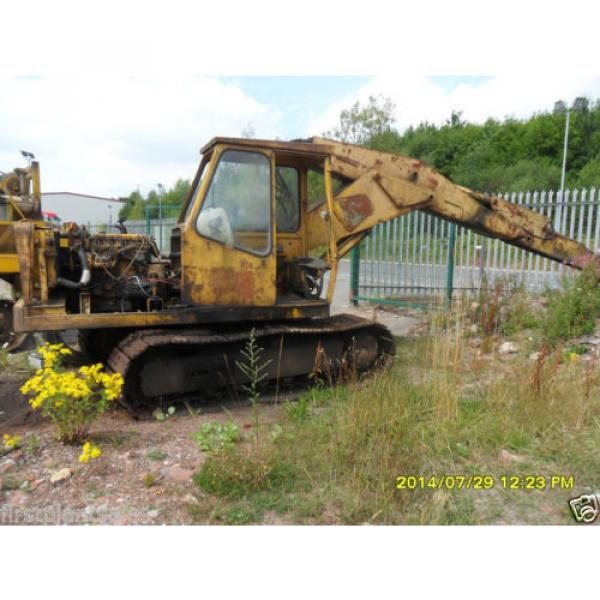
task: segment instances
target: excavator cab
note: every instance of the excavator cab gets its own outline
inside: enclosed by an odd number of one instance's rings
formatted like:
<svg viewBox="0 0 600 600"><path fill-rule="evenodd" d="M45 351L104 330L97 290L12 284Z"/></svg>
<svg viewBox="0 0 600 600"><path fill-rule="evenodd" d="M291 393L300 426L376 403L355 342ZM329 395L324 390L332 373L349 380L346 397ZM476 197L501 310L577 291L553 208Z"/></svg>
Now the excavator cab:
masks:
<svg viewBox="0 0 600 600"><path fill-rule="evenodd" d="M307 228L307 220L318 222L320 231L327 227L327 178L331 174L323 167L327 157L311 152L283 151L253 140L232 140L216 139L203 149L203 159L180 217L182 290L182 302L192 305L247 306L262 307L314 303L327 304L321 297L325 272L332 268L334 260L328 244L314 246L311 241L315 236L315 222Z"/></svg>

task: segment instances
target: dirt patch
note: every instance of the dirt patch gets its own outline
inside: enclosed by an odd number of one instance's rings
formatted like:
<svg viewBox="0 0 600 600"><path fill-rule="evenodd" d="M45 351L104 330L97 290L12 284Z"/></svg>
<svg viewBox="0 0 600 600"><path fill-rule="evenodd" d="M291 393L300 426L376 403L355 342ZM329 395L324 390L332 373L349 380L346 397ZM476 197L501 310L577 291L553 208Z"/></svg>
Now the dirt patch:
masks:
<svg viewBox="0 0 600 600"><path fill-rule="evenodd" d="M0 382L1 403L0 432L22 436L23 447L0 457L0 524L188 524L193 522L193 507L201 501L201 493L192 480L193 475L206 457L191 436L204 422L235 420L243 431L251 430L254 425L252 408L242 402L208 403L196 417L189 415L185 407L178 407L177 412L165 421L158 421L150 416L141 420L132 420L125 410L116 407L96 421L89 439L102 448L102 457L86 464L78 461L82 446L66 446L56 440L50 423L33 413L18 390L26 376L7 373ZM275 421L281 404L263 403L259 408L261 426ZM51 482L61 471L61 481Z"/></svg>
<svg viewBox="0 0 600 600"><path fill-rule="evenodd" d="M191 437L205 421L224 421L231 417L225 412L196 416L174 416L163 422L153 420L134 421L122 410L115 410L98 421L90 438L103 449L101 458L86 464L77 461L82 447L66 446L56 440L48 423L40 423L35 427L14 427L10 432L26 439L35 435L40 450L30 451L22 448L0 458L0 476L2 491L0 495L0 522L48 522L66 524L184 524L192 522L189 509L199 501L199 492L191 478L206 457ZM253 427L251 407L239 407L232 418L245 430ZM259 408L263 424L275 418L280 406L264 405ZM51 483L52 476L67 468L71 473L58 483Z"/></svg>

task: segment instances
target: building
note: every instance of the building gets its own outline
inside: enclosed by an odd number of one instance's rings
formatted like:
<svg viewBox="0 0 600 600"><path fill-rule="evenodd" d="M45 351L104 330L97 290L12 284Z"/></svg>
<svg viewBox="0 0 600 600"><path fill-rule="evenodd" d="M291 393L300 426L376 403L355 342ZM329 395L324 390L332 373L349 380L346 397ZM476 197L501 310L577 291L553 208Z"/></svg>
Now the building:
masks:
<svg viewBox="0 0 600 600"><path fill-rule="evenodd" d="M49 192L42 194L42 210L48 213L53 213L63 222L74 222L84 225L100 225L117 222L118 214L125 201L114 198L109 198L71 192Z"/></svg>

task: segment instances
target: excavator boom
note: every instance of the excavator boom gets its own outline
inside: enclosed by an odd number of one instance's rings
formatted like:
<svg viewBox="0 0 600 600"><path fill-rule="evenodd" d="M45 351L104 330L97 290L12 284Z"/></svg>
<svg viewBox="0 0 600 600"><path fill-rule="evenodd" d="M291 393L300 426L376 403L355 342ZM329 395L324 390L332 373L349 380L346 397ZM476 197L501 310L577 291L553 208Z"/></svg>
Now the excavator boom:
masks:
<svg viewBox="0 0 600 600"><path fill-rule="evenodd" d="M419 160L319 138L312 138L313 143L330 145L330 172L353 182L335 196L336 236L343 249L341 256L351 248L343 243L349 234L368 233L374 225L418 209L443 218L478 232L559 262L578 266L580 258L591 254L590 250L576 241L555 232L548 218L539 213L509 202L497 196L481 193L459 186Z"/></svg>

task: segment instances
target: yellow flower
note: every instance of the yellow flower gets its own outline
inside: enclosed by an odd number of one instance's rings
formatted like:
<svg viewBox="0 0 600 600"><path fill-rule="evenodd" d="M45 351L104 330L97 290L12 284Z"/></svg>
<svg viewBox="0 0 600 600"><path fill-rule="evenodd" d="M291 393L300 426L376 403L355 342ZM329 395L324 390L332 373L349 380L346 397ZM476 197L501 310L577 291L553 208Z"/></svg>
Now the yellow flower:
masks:
<svg viewBox="0 0 600 600"><path fill-rule="evenodd" d="M93 445L89 442L83 443L82 452L79 458L79 462L88 463L90 459L94 459L99 458L102 454L101 449L97 446Z"/></svg>
<svg viewBox="0 0 600 600"><path fill-rule="evenodd" d="M16 447L19 443L21 439L21 436L16 435L12 436L8 434L4 434L2 437L3 443L6 448L12 448Z"/></svg>
<svg viewBox="0 0 600 600"><path fill-rule="evenodd" d="M576 353L573 352L569 354L569 360L572 361L577 361L579 357L580 356Z"/></svg>

